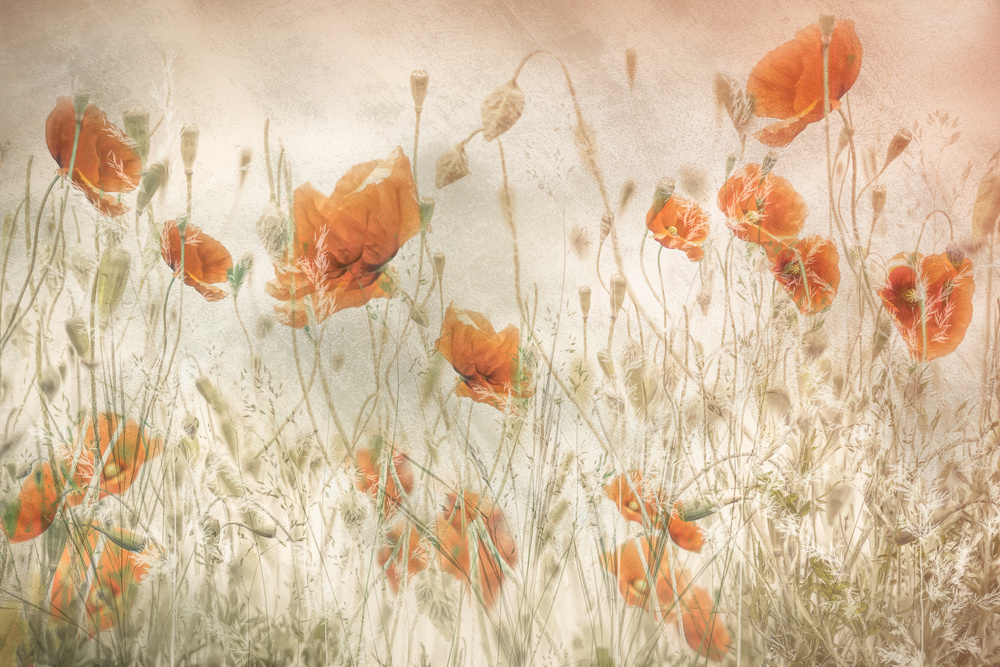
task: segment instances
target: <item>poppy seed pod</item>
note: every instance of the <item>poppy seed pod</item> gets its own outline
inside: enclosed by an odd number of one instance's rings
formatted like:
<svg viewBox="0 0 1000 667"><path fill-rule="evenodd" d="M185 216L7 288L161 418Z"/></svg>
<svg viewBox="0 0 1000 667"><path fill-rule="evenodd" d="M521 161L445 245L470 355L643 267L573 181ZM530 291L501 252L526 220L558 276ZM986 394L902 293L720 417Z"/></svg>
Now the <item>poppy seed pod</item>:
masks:
<svg viewBox="0 0 1000 667"><path fill-rule="evenodd" d="M972 224L974 234L978 238L982 238L996 231L998 220L1000 216L1000 152L993 155L980 182L974 206Z"/></svg>
<svg viewBox="0 0 1000 667"><path fill-rule="evenodd" d="M183 163L187 174L191 174L197 154L199 131L196 125L192 123L188 123L183 126L181 130L181 140L180 149Z"/></svg>
<svg viewBox="0 0 1000 667"><path fill-rule="evenodd" d="M434 270L439 283L442 279L446 258L444 253L437 252L433 254L433 260Z"/></svg>
<svg viewBox="0 0 1000 667"><path fill-rule="evenodd" d="M893 137L888 145L884 164L887 166L898 157L907 147L912 140L913 136L910 132L904 129L900 129Z"/></svg>
<svg viewBox="0 0 1000 667"><path fill-rule="evenodd" d="M89 94L85 93L79 93L74 96L73 104L76 122L81 123L83 119L89 103Z"/></svg>
<svg viewBox="0 0 1000 667"><path fill-rule="evenodd" d="M152 164L143 175L137 197L136 210L140 213L145 210L152 198L159 189L167 180L169 175L169 171L166 164L163 161Z"/></svg>
<svg viewBox="0 0 1000 667"><path fill-rule="evenodd" d="M410 76L411 92L413 99L415 109L417 113L421 112L428 88L429 76L426 70L413 70Z"/></svg>
<svg viewBox="0 0 1000 667"><path fill-rule="evenodd" d="M102 256L98 267L97 278L97 301L100 326L103 328L107 326L121 301L129 275L131 262L130 254L121 246L108 249Z"/></svg>
<svg viewBox="0 0 1000 667"><path fill-rule="evenodd" d="M624 302L626 291L626 279L619 275L614 275L610 281L610 303L612 315L612 319L615 319Z"/></svg>
<svg viewBox="0 0 1000 667"><path fill-rule="evenodd" d="M581 286L579 289L579 298L582 315L584 321L588 320L591 303L591 288L588 286Z"/></svg>
<svg viewBox="0 0 1000 667"><path fill-rule="evenodd" d="M887 197L887 193L886 186L880 184L874 187L872 191L872 198L873 219L877 219L881 214L885 205Z"/></svg>
<svg viewBox="0 0 1000 667"><path fill-rule="evenodd" d="M149 112L140 107L133 107L126 110L123 114L123 123L125 132L136 144L136 151L144 164L146 163L149 150Z"/></svg>
<svg viewBox="0 0 1000 667"><path fill-rule="evenodd" d="M627 48L625 55L627 76L630 89L633 89L637 70L637 51L633 48Z"/></svg>
<svg viewBox="0 0 1000 667"><path fill-rule="evenodd" d="M69 341L78 357L82 360L89 360L91 353L91 344L85 321L82 317L74 317L66 320L65 327Z"/></svg>
<svg viewBox="0 0 1000 667"><path fill-rule="evenodd" d="M499 87L484 98L481 107L481 112L483 136L486 141L491 141L510 129L522 115L525 104L525 96L512 79Z"/></svg>
<svg viewBox="0 0 1000 667"><path fill-rule="evenodd" d="M435 175L435 186L440 189L463 178L469 174L468 158L464 148L464 144L459 143L451 149L440 156L437 161Z"/></svg>

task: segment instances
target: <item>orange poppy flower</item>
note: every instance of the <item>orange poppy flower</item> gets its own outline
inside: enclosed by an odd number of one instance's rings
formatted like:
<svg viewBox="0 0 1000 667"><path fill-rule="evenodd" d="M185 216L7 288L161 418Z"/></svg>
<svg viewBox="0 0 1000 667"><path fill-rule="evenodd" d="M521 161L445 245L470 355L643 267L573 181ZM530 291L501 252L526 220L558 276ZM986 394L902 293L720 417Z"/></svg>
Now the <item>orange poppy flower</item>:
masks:
<svg viewBox="0 0 1000 667"><path fill-rule="evenodd" d="M676 596L675 591L682 591L687 587L690 574L686 569L675 570L672 574L668 563L666 544L644 535L628 540L618 548L602 555L602 564L617 579L620 592L627 605L638 607L648 612L656 611L669 623L674 617ZM655 601L651 600L651 582L656 594Z"/></svg>
<svg viewBox="0 0 1000 667"><path fill-rule="evenodd" d="M105 113L92 104L88 104L82 119L73 170L70 180L102 214L113 217L122 215L129 209L107 192L132 192L140 183L142 165L134 142L120 129L108 121ZM73 98L61 96L46 121L46 142L51 155L58 164L60 173L66 175L70 167L76 133L76 118Z"/></svg>
<svg viewBox="0 0 1000 667"><path fill-rule="evenodd" d="M420 534L413 526L408 533L406 541L403 540L403 528L397 526L390 531L386 537L388 543L378 549L377 556L377 561L380 567L384 568L387 580L393 593L398 595L402 578L401 570L404 566L408 577L427 568L429 564L429 559L425 549L420 540Z"/></svg>
<svg viewBox="0 0 1000 667"><path fill-rule="evenodd" d="M122 416L106 412L98 414L98 431L100 455L103 461L109 445L113 447L101 473L99 497L103 498L110 494L119 495L125 493L138 476L139 469L146 462L162 454L163 444L160 439L152 437L148 430L133 420L126 420L122 427ZM94 429L89 422L82 430L82 449L75 475L75 483L80 492L72 495L67 499L68 504L75 505L83 500L83 493L90 484L94 473Z"/></svg>
<svg viewBox="0 0 1000 667"><path fill-rule="evenodd" d="M45 462L35 466L23 483L17 498L7 504L0 518L0 523L9 541L13 543L23 542L39 536L53 523L60 503L64 495L71 490L66 486L67 472L60 466L54 472L51 462Z"/></svg>
<svg viewBox="0 0 1000 667"><path fill-rule="evenodd" d="M386 478L382 480L383 472L383 467L379 460L379 451L370 449L361 449L356 452L358 469L355 481L355 485L358 490L371 496L376 500L380 491L384 494L384 503L383 508L385 517L389 517L401 502L404 494L409 494L414 486L414 475L412 466L407 456L399 451L392 456L392 464L393 470L385 472ZM402 488L402 495L396 482L397 478Z"/></svg>
<svg viewBox="0 0 1000 667"><path fill-rule="evenodd" d="M652 492L644 485L641 471L631 471L617 475L604 488L605 493L617 506L622 515L626 520L653 526L662 531L665 503L658 493ZM680 547L689 551L699 552L705 542L701 529L696 523L682 520L679 511L682 505L675 501L667 523L667 530L672 540ZM643 512L647 518L644 522Z"/></svg>
<svg viewBox="0 0 1000 667"><path fill-rule="evenodd" d="M490 322L481 314L473 311L460 309L450 304L445 314L440 337L435 343L436 348L462 378L462 383L454 390L458 396L469 397L475 401L491 405L505 411L509 399L526 399L533 394L529 372L521 365L519 353L519 331L512 325L497 333Z"/></svg>
<svg viewBox="0 0 1000 667"><path fill-rule="evenodd" d="M698 261L704 258L704 251L701 246L708 237L709 227L708 217L704 210L694 201L676 196L670 196L659 210L655 210L656 206L651 207L647 214L646 221L647 228L652 232L655 239L664 247L683 250L691 261Z"/></svg>
<svg viewBox="0 0 1000 667"><path fill-rule="evenodd" d="M808 124L824 119L823 35L818 23L799 30L794 38L771 51L751 70L746 90L755 100L754 112L757 116L781 119L754 135L764 144L775 147L787 146ZM828 57L829 98L831 112L840 106L839 100L853 86L860 72L863 50L851 20L836 20L830 39Z"/></svg>
<svg viewBox="0 0 1000 667"><path fill-rule="evenodd" d="M879 296L905 342L913 360L928 361L948 354L955 350L962 341L972 318L972 299L975 289L971 260L956 252L949 252L926 256L919 254L898 253L890 262L886 283L879 291Z"/></svg>
<svg viewBox="0 0 1000 667"><path fill-rule="evenodd" d="M219 301L229 293L212 283L227 283L229 270L234 266L230 253L220 242L189 222L184 229L183 259L181 249L181 231L176 220L170 220L165 223L161 237L161 255L176 277L180 277L183 270L185 284L194 287L207 301Z"/></svg>
<svg viewBox="0 0 1000 667"><path fill-rule="evenodd" d="M82 528L79 533L71 536L58 563L51 587L51 606L56 617L65 620L75 620L75 615L82 602L85 606L87 622L91 635L115 627L122 627L130 610L138 586L150 570L151 562L159 556L159 551L149 543L140 551L129 551L92 528ZM116 529L126 543L142 543L131 531ZM91 578L90 573L97 550L101 549Z"/></svg>
<svg viewBox="0 0 1000 667"><path fill-rule="evenodd" d="M276 278L268 283L266 289L273 298L290 303L275 308L285 323L300 329L308 323L310 307L318 323L341 309L365 305L370 299L390 296L393 285L386 266L403 244L420 230L420 214L409 160L398 146L387 160L366 162L352 167L338 182L332 194L327 198L308 183L297 187L294 198L295 236L283 259L275 264Z"/></svg>
<svg viewBox="0 0 1000 667"><path fill-rule="evenodd" d="M772 262L772 272L780 285L792 299L802 314L812 315L825 311L831 306L836 296L840 278L839 257L835 243L831 240L816 236L812 236L803 239L782 243L771 249L768 255Z"/></svg>
<svg viewBox="0 0 1000 667"><path fill-rule="evenodd" d="M439 559L442 569L460 579L471 580L470 571L469 532L475 519L480 519L490 543L477 531L479 582L484 603L487 609L494 605L505 577L502 567L495 557L496 552L510 567L515 564L517 555L514 541L502 512L493 502L481 499L476 493L465 491L461 497L454 493L449 493L444 510L437 523L436 529L440 552Z"/></svg>
<svg viewBox="0 0 1000 667"><path fill-rule="evenodd" d="M808 212L805 202L785 178L775 175L772 170L762 176L761 164L750 163L735 171L718 192L718 205L728 218L727 224L737 238L766 246L776 243L780 239L794 237L801 231Z"/></svg>
<svg viewBox="0 0 1000 667"><path fill-rule="evenodd" d="M715 661L722 661L728 653L731 640L719 614L715 609L714 601L708 591L698 586L693 586L682 595L680 603L682 621L686 643L702 657Z"/></svg>

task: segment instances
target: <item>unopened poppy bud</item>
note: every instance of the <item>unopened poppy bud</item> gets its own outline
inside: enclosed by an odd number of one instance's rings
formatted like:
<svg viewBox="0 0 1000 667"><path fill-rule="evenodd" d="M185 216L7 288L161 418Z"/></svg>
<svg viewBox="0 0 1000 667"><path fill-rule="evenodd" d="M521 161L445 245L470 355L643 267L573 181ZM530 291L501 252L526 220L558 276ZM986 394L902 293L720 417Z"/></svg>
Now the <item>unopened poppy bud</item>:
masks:
<svg viewBox="0 0 1000 667"><path fill-rule="evenodd" d="M876 219L881 215L885 205L887 197L887 193L886 186L880 184L874 187L872 191L872 200L873 218Z"/></svg>
<svg viewBox="0 0 1000 667"><path fill-rule="evenodd" d="M104 328L108 325L123 296L130 272L131 258L129 253L123 248L118 246L109 249L104 252L99 263L97 277L97 303L100 326Z"/></svg>
<svg viewBox="0 0 1000 667"><path fill-rule="evenodd" d="M140 213L145 210L152 198L162 185L167 181L169 173L167 166L163 161L153 163L143 175L137 197L136 210Z"/></svg>
<svg viewBox="0 0 1000 667"><path fill-rule="evenodd" d="M421 230L426 232L429 226L432 219L435 207L435 199L428 197L422 197L419 202L419 212L421 223Z"/></svg>
<svg viewBox="0 0 1000 667"><path fill-rule="evenodd" d="M123 122L125 133L136 143L136 151L141 159L142 163L146 165L149 149L149 112L140 107L133 107L126 110L123 114Z"/></svg>
<svg viewBox="0 0 1000 667"><path fill-rule="evenodd" d="M181 130L181 141L180 148L182 160L185 168L185 173L191 174L197 154L199 131L196 125L192 123L188 123L183 126Z"/></svg>
<svg viewBox="0 0 1000 667"><path fill-rule="evenodd" d="M824 38L828 40L832 37L836 23L836 19L835 15L829 14L821 14L818 21L821 33Z"/></svg>
<svg viewBox="0 0 1000 667"><path fill-rule="evenodd" d="M120 527L106 528L96 522L91 522L90 527L105 535L112 542L123 549L133 552L141 552L146 546L148 541L146 537Z"/></svg>
<svg viewBox="0 0 1000 667"><path fill-rule="evenodd" d="M773 152L769 152L763 159L761 169L761 178L765 177L771 172L777 161L777 156Z"/></svg>
<svg viewBox="0 0 1000 667"><path fill-rule="evenodd" d="M634 89L634 85L637 68L637 51L633 48L627 48L625 55L627 77L630 89Z"/></svg>
<svg viewBox="0 0 1000 667"><path fill-rule="evenodd" d="M732 173L736 163L736 157L734 154L730 154L727 158L726 167L726 173L725 177L727 180Z"/></svg>
<svg viewBox="0 0 1000 667"><path fill-rule="evenodd" d="M239 163L239 170L244 172L247 171L252 160L252 152L251 148L247 147L243 147L240 152Z"/></svg>
<svg viewBox="0 0 1000 667"><path fill-rule="evenodd" d="M606 238L611 231L615 217L610 212L606 212L602 217L600 232L602 241Z"/></svg>
<svg viewBox="0 0 1000 667"><path fill-rule="evenodd" d="M486 141L491 141L510 129L522 115L525 104L525 96L512 79L499 87L484 98L481 107L481 112L483 136Z"/></svg>
<svg viewBox="0 0 1000 667"><path fill-rule="evenodd" d="M74 96L74 105L75 119L77 123L81 123L89 103L89 93L79 93Z"/></svg>
<svg viewBox="0 0 1000 667"><path fill-rule="evenodd" d="M601 350L597 353L597 357L599 365L606 378L610 380L614 378L615 372L611 356L608 350Z"/></svg>
<svg viewBox="0 0 1000 667"><path fill-rule="evenodd" d="M66 320L65 327L69 341L77 356L82 360L89 360L91 352L91 344L86 324L82 317L74 317Z"/></svg>
<svg viewBox="0 0 1000 667"><path fill-rule="evenodd" d="M849 143L851 135L851 131L848 126L845 125L841 130L838 141L838 145L837 149L836 154L839 155Z"/></svg>
<svg viewBox="0 0 1000 667"><path fill-rule="evenodd" d="M636 187L635 182L630 179L623 184L620 196L619 207L619 212L623 211L631 199L635 191Z"/></svg>
<svg viewBox="0 0 1000 667"><path fill-rule="evenodd" d="M949 244L946 249L945 252L946 257L955 269L959 269L965 260L965 254L960 247L954 244Z"/></svg>
<svg viewBox="0 0 1000 667"><path fill-rule="evenodd" d="M1000 151L992 157L980 182L974 206L972 223L974 235L980 239L996 231L998 220L1000 220Z"/></svg>
<svg viewBox="0 0 1000 667"><path fill-rule="evenodd" d="M285 255L287 244L287 226L274 201L270 201L266 206L264 211L258 220L256 226L258 236L272 261L282 261Z"/></svg>
<svg viewBox="0 0 1000 667"><path fill-rule="evenodd" d="M680 519L685 522L690 522L697 521L713 514L718 511L718 506L709 501L697 501L693 502L677 503L676 506L677 513Z"/></svg>
<svg viewBox="0 0 1000 667"><path fill-rule="evenodd" d="M410 74L411 92L416 112L420 114L425 99L428 87L429 77L426 70L415 70Z"/></svg>
<svg viewBox="0 0 1000 667"><path fill-rule="evenodd" d="M626 291L626 282L625 278L619 275L614 275L610 281L610 303L612 315L612 319L616 318L618 312L621 308L624 302Z"/></svg>
<svg viewBox="0 0 1000 667"><path fill-rule="evenodd" d="M675 187L675 182L671 179L663 179L657 186L654 194L654 198L652 207L653 215L657 215L673 194Z"/></svg>
<svg viewBox="0 0 1000 667"><path fill-rule="evenodd" d="M192 437L196 435L200 424L198 419L194 416L190 414L187 414L182 422L182 429L188 437Z"/></svg>
<svg viewBox="0 0 1000 667"><path fill-rule="evenodd" d="M39 378L39 388L46 398L50 401L54 398L59 389L62 379L57 369L50 364L46 364Z"/></svg>
<svg viewBox="0 0 1000 667"><path fill-rule="evenodd" d="M884 165L887 166L898 157L907 147L912 140L913 136L910 132L904 129L900 129L892 138L888 146Z"/></svg>
<svg viewBox="0 0 1000 667"><path fill-rule="evenodd" d="M464 144L459 143L451 149L440 156L436 162L435 183L436 188L442 188L454 182L463 178L469 174L468 158L464 148Z"/></svg>
<svg viewBox="0 0 1000 667"><path fill-rule="evenodd" d="M446 261L445 254L440 252L435 252L432 257L437 280L440 282L442 279Z"/></svg>
<svg viewBox="0 0 1000 667"><path fill-rule="evenodd" d="M588 318L591 305L591 288L588 286L581 286L579 289L579 298L582 315L585 322Z"/></svg>
<svg viewBox="0 0 1000 667"><path fill-rule="evenodd" d="M422 304L414 304L411 308L411 319L417 324L423 328L429 327L429 315L427 310Z"/></svg>

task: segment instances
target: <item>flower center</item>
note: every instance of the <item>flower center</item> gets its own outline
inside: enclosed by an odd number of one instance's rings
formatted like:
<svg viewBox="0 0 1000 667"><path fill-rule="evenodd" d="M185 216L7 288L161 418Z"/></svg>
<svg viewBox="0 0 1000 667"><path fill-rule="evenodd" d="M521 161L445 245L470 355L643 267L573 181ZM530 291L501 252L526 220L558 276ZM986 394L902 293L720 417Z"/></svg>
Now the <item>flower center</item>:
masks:
<svg viewBox="0 0 1000 667"><path fill-rule="evenodd" d="M744 217L745 220L753 224L759 224L761 217L758 211L747 211Z"/></svg>
<svg viewBox="0 0 1000 667"><path fill-rule="evenodd" d="M904 301L908 303L916 303L920 300L918 292L915 288L910 288L903 291L902 296Z"/></svg>
<svg viewBox="0 0 1000 667"><path fill-rule="evenodd" d="M671 226L666 229L666 233L669 235L674 236L678 235L678 231L676 227L675 226Z"/></svg>
<svg viewBox="0 0 1000 667"><path fill-rule="evenodd" d="M801 269L800 262L796 261L793 261L786 264L783 269L783 273L786 275L800 275Z"/></svg>

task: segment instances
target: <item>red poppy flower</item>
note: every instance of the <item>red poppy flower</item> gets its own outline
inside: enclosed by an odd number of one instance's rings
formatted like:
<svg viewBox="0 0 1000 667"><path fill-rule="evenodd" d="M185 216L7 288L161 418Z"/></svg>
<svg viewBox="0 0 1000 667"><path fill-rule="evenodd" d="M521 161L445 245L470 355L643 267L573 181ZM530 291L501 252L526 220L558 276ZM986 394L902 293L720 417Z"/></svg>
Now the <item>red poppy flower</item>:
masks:
<svg viewBox="0 0 1000 667"><path fill-rule="evenodd" d="M824 118L823 36L818 22L799 30L793 39L771 51L751 70L746 90L755 100L755 112L756 116L781 119L754 135L764 144L775 147L785 147L809 124ZM828 57L828 77L830 106L831 112L840 106L839 100L854 84L860 71L863 50L851 20L836 20L830 39Z"/></svg>
<svg viewBox="0 0 1000 667"><path fill-rule="evenodd" d="M509 399L525 399L532 395L530 372L522 366L519 354L519 331L512 325L497 333L490 322L481 314L473 311L460 309L450 304L445 314L440 337L435 343L436 348L462 378L462 382L456 389L456 394L505 410Z"/></svg>
<svg viewBox="0 0 1000 667"><path fill-rule="evenodd" d="M85 606L88 626L91 634L115 627L122 627L131 607L138 585L149 572L152 562L160 553L153 545L147 545L139 551L132 551L121 546L113 540L90 528L82 528L79 533L72 534L60 559L52 582L51 604L54 615L62 620L72 621L82 602ZM131 531L116 529L122 543L142 543ZM91 577L91 570L96 555L97 565Z"/></svg>
<svg viewBox="0 0 1000 667"><path fill-rule="evenodd" d="M486 532L487 541L482 532L476 532L478 544L478 570L482 596L486 608L491 608L496 600L505 577L502 567L494 554L498 555L509 566L514 566L517 556L515 544L501 510L491 501L481 499L477 494L467 491L460 497L453 492L448 495L445 507L437 523L436 531L440 549L439 560L443 570L452 574L458 579L471 580L470 572L471 566L469 547L473 522L479 519Z"/></svg>
<svg viewBox="0 0 1000 667"><path fill-rule="evenodd" d="M409 160L398 147L387 160L369 162L352 167L338 182L330 197L325 197L308 183L296 188L294 199L295 236L283 259L275 264L277 278L266 285L271 297L290 303L276 308L285 323L298 328L308 324L310 308L318 323L341 309L363 305L371 299L390 296L392 289L392 280L385 267L404 243L420 230L420 214Z"/></svg>
<svg viewBox="0 0 1000 667"><path fill-rule="evenodd" d="M122 424L123 418L117 414L104 412L98 415L98 431L100 455L103 461L109 445L113 448L102 470L99 488L99 497L103 498L110 494L119 495L125 493L135 480L142 465L162 453L163 444L160 439L152 437L148 430L133 420L127 420ZM83 500L83 493L91 483L94 471L94 428L88 423L82 430L82 449L76 469L75 483L80 492L71 495L67 500L68 504L75 505Z"/></svg>
<svg viewBox="0 0 1000 667"><path fill-rule="evenodd" d="M17 497L6 505L0 519L5 534L10 542L15 543L27 541L40 535L53 523L60 503L64 495L69 491L66 480L68 476L66 470L60 465L54 472L51 462L37 464L25 479Z"/></svg>
<svg viewBox="0 0 1000 667"><path fill-rule="evenodd" d="M971 260L957 253L944 253L926 256L919 254L899 253L890 262L886 283L878 292L914 360L927 361L946 355L955 350L962 341L972 318L972 299L975 289Z"/></svg>
<svg viewBox="0 0 1000 667"><path fill-rule="evenodd" d="M413 468L405 454L398 452L392 456L392 470L384 469L379 460L379 452L371 449L361 449L356 452L358 467L355 483L357 489L377 499L380 492L384 494L384 514L387 519L402 501L402 496L397 485L397 478L404 494L410 494L414 484Z"/></svg>
<svg viewBox="0 0 1000 667"><path fill-rule="evenodd" d="M625 519L662 530L666 503L657 492L651 491L643 481L643 477L641 471L632 471L618 475L604 487L605 494L614 502ZM682 520L679 511L681 507L680 502L675 502L667 523L667 530L672 540L680 547L689 551L699 552L705 542L701 529L696 523ZM643 514L647 517L644 521Z"/></svg>
<svg viewBox="0 0 1000 667"><path fill-rule="evenodd" d="M219 301L229 293L212 283L227 283L229 270L234 266L230 253L219 241L205 233L199 228L189 223L185 226L183 256L181 252L181 232L177 221L171 220L165 223L161 237L161 254L164 260L173 271L175 276L180 277L183 263L184 283L193 287L208 301Z"/></svg>
<svg viewBox="0 0 1000 667"><path fill-rule="evenodd" d="M682 620L686 643L702 657L715 661L722 661L728 653L731 640L711 597L707 590L698 586L693 586L682 595L680 603Z"/></svg>
<svg viewBox="0 0 1000 667"><path fill-rule="evenodd" d="M644 535L627 541L618 548L602 555L602 564L617 579L620 592L627 605L638 607L648 612L658 611L665 621L671 622L676 611L676 591L683 591L688 585L690 573L685 569L675 570L672 574L668 562L666 545ZM655 601L651 599L650 592L655 588Z"/></svg>
<svg viewBox="0 0 1000 667"><path fill-rule="evenodd" d="M142 165L134 142L119 128L108 122L106 114L94 105L87 105L81 123L75 160L72 155L76 133L76 118L73 98L61 96L46 121L46 143L62 174L66 176L73 159L73 172L69 179L103 215L120 216L129 209L107 193L133 191L140 183Z"/></svg>
<svg viewBox="0 0 1000 667"><path fill-rule="evenodd" d="M403 527L396 526L386 536L387 543L380 548L377 553L377 561L380 567L384 568L387 580L393 593L398 594L403 576L401 570L405 567L407 576L411 576L427 568L429 564L429 559L425 548L420 541L420 533L412 526L403 540Z"/></svg>
<svg viewBox="0 0 1000 667"><path fill-rule="evenodd" d="M825 311L831 306L836 296L840 278L839 257L834 241L817 236L812 236L803 239L782 243L768 253L772 263L772 272L779 283L803 314L812 315Z"/></svg>
<svg viewBox="0 0 1000 667"><path fill-rule="evenodd" d="M708 217L704 210L694 201L676 196L670 196L659 210L655 210L655 204L647 213L646 224L656 240L665 247L683 250L691 261L700 261L704 256L704 251L701 246L708 237L709 227Z"/></svg>
<svg viewBox="0 0 1000 667"><path fill-rule="evenodd" d="M787 180L770 171L762 177L762 165L750 163L735 171L718 192L718 205L728 218L727 224L737 238L767 246L785 238L795 237L802 229L808 210L804 201Z"/></svg>

